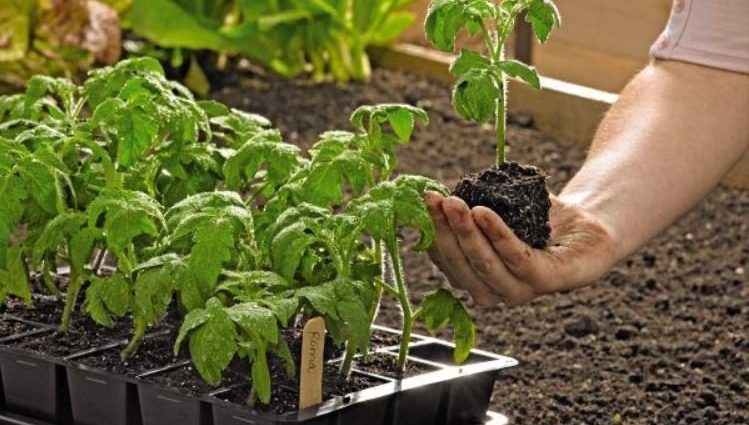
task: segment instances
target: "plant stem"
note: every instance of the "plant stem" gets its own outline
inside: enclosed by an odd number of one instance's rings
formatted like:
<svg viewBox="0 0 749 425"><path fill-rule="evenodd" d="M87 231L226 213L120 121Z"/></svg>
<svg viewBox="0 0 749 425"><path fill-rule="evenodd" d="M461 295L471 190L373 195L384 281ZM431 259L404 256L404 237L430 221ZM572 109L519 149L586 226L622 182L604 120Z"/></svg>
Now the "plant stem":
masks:
<svg viewBox="0 0 749 425"><path fill-rule="evenodd" d="M147 324L144 320L140 320L136 318L135 321L135 328L131 339L126 348L122 351L121 356L123 360L131 357L137 350L144 339L147 328Z"/></svg>
<svg viewBox="0 0 749 425"><path fill-rule="evenodd" d="M66 300L63 312L60 328L63 332L67 333L68 332L72 316L83 281L82 277L76 273L71 275L71 280L68 287L67 292Z"/></svg>
<svg viewBox="0 0 749 425"><path fill-rule="evenodd" d="M356 345L350 338L346 345L346 350L344 359L339 369L339 375L345 379L349 376L352 366L354 357L358 347Z"/></svg>
<svg viewBox="0 0 749 425"><path fill-rule="evenodd" d="M496 135L497 165L503 165L506 160L505 145L507 110L507 101L506 78L505 73L500 71L500 76L497 82L500 90L500 97L497 102L497 106L495 127Z"/></svg>
<svg viewBox="0 0 749 425"><path fill-rule="evenodd" d="M411 334L414 322L414 318L412 308L404 279L399 250L397 242L395 243L391 254L392 266L397 286L398 294L398 300L401 306L403 319L401 341L398 355L397 370L402 374L405 370Z"/></svg>
<svg viewBox="0 0 749 425"><path fill-rule="evenodd" d="M496 121L494 126L497 137L497 165L501 165L505 163L505 135L507 127L507 77L501 69L498 69L499 73L497 80L497 84L499 89L499 99L497 99L497 112ZM504 48L500 43L498 50L497 58L496 60L498 64L504 60Z"/></svg>

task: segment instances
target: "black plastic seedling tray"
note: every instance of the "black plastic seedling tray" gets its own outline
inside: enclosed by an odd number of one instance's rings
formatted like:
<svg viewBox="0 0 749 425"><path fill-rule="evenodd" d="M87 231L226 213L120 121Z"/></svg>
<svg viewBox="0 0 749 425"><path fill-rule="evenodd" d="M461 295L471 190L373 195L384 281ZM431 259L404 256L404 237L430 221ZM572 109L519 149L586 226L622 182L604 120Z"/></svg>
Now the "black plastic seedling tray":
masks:
<svg viewBox="0 0 749 425"><path fill-rule="evenodd" d="M325 401L319 405L284 415L272 415L221 400L221 395L234 389L237 385L196 396L188 395L171 388L157 386L142 378L186 366L185 362L174 363L131 377L98 370L79 364L76 359L118 346L125 341L94 348L62 358L47 357L15 347L0 344L0 375L2 402L0 424L61 425L288 425L292 424L325 425L479 425L488 423L487 412L496 376L500 370L518 364L511 358L474 349L465 364L455 365L452 361L453 345L435 338L414 336L411 343L410 361L431 365L434 370L400 380L375 375L354 369L352 373L363 374L380 381L380 385ZM29 338L54 329L48 325L36 324L38 328L12 339ZM394 355L398 347L385 347L377 351ZM399 333L389 328L376 327L378 332ZM19 320L5 314L2 320ZM148 336L158 337L164 332Z"/></svg>

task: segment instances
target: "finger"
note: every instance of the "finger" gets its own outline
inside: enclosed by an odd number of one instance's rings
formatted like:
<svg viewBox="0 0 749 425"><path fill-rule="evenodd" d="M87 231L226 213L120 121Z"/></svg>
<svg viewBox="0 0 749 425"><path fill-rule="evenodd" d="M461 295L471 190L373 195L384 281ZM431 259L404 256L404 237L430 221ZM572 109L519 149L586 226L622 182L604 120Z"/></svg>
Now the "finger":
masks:
<svg viewBox="0 0 749 425"><path fill-rule="evenodd" d="M520 283L508 270L497 253L475 223L471 212L463 202L457 199L449 198L443 202L443 208L453 231L472 269L492 293L501 297L511 304L527 300L529 289Z"/></svg>
<svg viewBox="0 0 749 425"><path fill-rule="evenodd" d="M453 274L445 255L450 252L455 252L450 247L457 243L452 241L454 237L442 209L442 197L438 195L435 197L425 196L428 209L432 217L435 228L435 242L432 248L428 252L430 257L435 264L446 276L452 285L458 289L466 289L458 278Z"/></svg>
<svg viewBox="0 0 749 425"><path fill-rule="evenodd" d="M516 236L512 230L507 226L500 216L490 209L485 207L476 207L473 211L474 220L500 257L511 272L517 276L524 276L531 272L532 266L533 250Z"/></svg>
<svg viewBox="0 0 749 425"><path fill-rule="evenodd" d="M455 277L461 279L461 284L471 295L477 304L483 306L495 305L499 300L498 295L492 292L479 276L475 272L464 252L458 240L454 229L450 222L448 214L452 211L449 206L458 202L463 208L467 209L463 201L453 197L443 199L442 205L444 217L448 227L450 230L449 234L451 237L449 245L440 249L445 257L451 262L450 266ZM450 249L451 255L445 255L445 249Z"/></svg>
<svg viewBox="0 0 749 425"><path fill-rule="evenodd" d="M453 286L458 288L467 290L471 295L476 303L483 306L495 305L499 300L497 296L489 291L478 276L474 273L463 252L448 222L441 204L439 211L432 211L436 230L436 240L435 244L439 253L442 264L442 269L445 273ZM446 201L443 198L442 205Z"/></svg>

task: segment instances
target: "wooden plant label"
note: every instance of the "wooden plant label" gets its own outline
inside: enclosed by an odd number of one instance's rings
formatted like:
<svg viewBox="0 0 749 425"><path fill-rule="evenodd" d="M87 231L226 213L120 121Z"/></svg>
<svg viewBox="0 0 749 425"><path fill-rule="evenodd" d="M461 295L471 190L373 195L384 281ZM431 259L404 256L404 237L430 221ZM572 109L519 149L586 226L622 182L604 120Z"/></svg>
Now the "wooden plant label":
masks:
<svg viewBox="0 0 749 425"><path fill-rule="evenodd" d="M301 361L300 370L300 389L299 408L301 409L321 403L322 397L323 358L326 328L324 319L320 317L316 317L311 319L305 324L303 332Z"/></svg>

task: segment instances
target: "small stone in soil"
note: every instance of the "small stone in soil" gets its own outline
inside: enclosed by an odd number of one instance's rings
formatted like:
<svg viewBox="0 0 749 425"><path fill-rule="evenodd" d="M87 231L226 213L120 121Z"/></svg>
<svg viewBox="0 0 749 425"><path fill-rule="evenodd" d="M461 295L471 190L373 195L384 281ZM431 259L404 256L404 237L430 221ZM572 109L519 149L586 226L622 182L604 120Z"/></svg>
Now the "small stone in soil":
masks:
<svg viewBox="0 0 749 425"><path fill-rule="evenodd" d="M590 317L586 315L569 321L566 323L564 329L567 334L577 338L581 338L594 333L598 333L598 326L594 320Z"/></svg>

